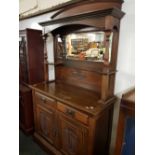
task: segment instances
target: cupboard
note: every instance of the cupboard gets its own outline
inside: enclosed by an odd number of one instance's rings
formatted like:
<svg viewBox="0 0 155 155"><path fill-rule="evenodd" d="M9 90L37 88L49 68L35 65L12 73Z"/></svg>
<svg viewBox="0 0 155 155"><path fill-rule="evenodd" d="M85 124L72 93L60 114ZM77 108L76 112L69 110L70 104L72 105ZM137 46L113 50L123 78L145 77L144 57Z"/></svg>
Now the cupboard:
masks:
<svg viewBox="0 0 155 155"><path fill-rule="evenodd" d="M116 98L114 94L114 87L116 70L117 54L119 35L119 29L120 21L124 14L121 10L122 0L99 0L93 1L88 0L84 1L78 1L69 3L65 8L61 7L53 11L51 20L40 23L44 28L44 42L52 33L54 46L54 63L48 63L47 58L47 50L44 51L44 62L45 82L32 85L33 93L33 98L35 130L34 135L35 139L54 154L77 155L108 155L111 135L111 131L114 103L116 102ZM48 69L49 65L53 65L55 70L55 80L51 81L48 80Z"/></svg>
<svg viewBox="0 0 155 155"><path fill-rule="evenodd" d="M36 84L33 89L33 101L34 105L35 125L35 132L34 137L42 144L54 153L57 154L57 152L62 153L68 155L72 154L76 155L97 154L108 154L108 150L110 139L111 125L113 109L113 104L117 98L114 97L104 104L98 103L99 96L93 92L73 86L59 83L60 84L50 83L46 83ZM88 109L86 105L92 106L94 103L94 109ZM51 147L54 145L57 151ZM66 91L66 95L62 96ZM68 100L69 96L71 98ZM78 96L75 95L78 94ZM85 103L85 105L82 104Z"/></svg>
<svg viewBox="0 0 155 155"><path fill-rule="evenodd" d="M20 82L19 93L20 96L19 101L19 111L20 115L19 116L21 129L27 133L32 133L34 128L33 113L32 93L32 91L29 85L40 82L44 81L44 54L42 34L42 31L38 30L28 29L24 29L26 30L21 30L19 34L19 84Z"/></svg>
<svg viewBox="0 0 155 155"><path fill-rule="evenodd" d="M44 60L44 52L43 54L44 48L42 36L42 31L38 30L31 29L27 29L25 30L21 30L19 36L20 39L19 44L19 68L20 66L19 77L20 83L33 84L38 83L44 81L44 64L43 66Z"/></svg>

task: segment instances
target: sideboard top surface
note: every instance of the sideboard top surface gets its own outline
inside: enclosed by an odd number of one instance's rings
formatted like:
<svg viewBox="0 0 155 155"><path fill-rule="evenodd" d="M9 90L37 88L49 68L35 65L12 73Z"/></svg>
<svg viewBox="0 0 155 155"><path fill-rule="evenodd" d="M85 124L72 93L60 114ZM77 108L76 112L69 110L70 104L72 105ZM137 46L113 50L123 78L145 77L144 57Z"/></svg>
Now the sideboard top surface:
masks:
<svg viewBox="0 0 155 155"><path fill-rule="evenodd" d="M101 101L100 100L100 95L97 93L89 90L66 84L60 83L52 82L50 83L43 83L33 86L33 89L37 90L39 92L43 93L43 94L53 98L70 106L77 109L87 113L91 115L96 115L102 111L106 107L110 104L111 104L115 97L105 102Z"/></svg>

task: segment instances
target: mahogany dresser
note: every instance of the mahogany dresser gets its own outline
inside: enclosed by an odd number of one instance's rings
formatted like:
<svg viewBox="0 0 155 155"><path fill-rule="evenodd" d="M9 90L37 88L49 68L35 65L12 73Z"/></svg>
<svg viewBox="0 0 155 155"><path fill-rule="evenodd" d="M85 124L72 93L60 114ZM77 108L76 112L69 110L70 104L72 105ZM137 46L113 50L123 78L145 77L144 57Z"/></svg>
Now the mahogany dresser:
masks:
<svg viewBox="0 0 155 155"><path fill-rule="evenodd" d="M48 63L47 58L47 52L45 47L44 55L45 82L40 83L32 86L33 92L34 120L35 124L35 130L34 135L35 139L47 149L57 155L109 155L109 147L111 136L111 130L113 114L113 108L116 98L114 95L114 87L116 70L117 54L120 21L124 14L121 10L122 0L87 0L83 1L79 1L69 2L54 9L50 20L39 24L44 27L44 43L51 34L53 37L54 48L50 50L54 52L54 63ZM55 72L55 80L51 81L48 80L48 66L53 64Z"/></svg>
<svg viewBox="0 0 155 155"><path fill-rule="evenodd" d="M44 51L43 47L44 47L42 36L42 31L30 29L25 29L27 30L21 30L19 36L20 41L19 42L19 112L20 128L24 130L26 134L27 133L31 133L34 129L34 123L33 110L32 95L32 91L29 85L40 82L44 81Z"/></svg>

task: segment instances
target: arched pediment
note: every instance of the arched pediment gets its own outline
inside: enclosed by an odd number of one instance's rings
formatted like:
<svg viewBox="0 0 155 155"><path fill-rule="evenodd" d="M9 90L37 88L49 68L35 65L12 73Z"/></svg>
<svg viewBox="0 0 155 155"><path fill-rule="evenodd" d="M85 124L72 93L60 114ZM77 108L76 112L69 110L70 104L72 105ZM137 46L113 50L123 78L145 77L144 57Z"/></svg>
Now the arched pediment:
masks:
<svg viewBox="0 0 155 155"><path fill-rule="evenodd" d="M106 0L99 0L91 1L91 3L87 0L88 1L83 1L79 3L77 3L73 5L66 6L66 7L59 10L53 15L52 14L51 19L58 19L68 17L72 15L73 16L83 14L90 12L93 12L99 10L104 10L109 9L113 7L114 9L114 7L120 9L121 3L122 2L119 2L115 0L114 0L110 2Z"/></svg>

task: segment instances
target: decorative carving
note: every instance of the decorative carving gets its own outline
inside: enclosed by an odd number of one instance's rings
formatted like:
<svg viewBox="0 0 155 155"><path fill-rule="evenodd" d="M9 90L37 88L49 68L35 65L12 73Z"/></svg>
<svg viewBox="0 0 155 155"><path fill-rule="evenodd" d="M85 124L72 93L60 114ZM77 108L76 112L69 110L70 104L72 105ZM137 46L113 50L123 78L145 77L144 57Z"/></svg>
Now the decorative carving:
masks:
<svg viewBox="0 0 155 155"><path fill-rule="evenodd" d="M46 137L49 133L48 134L47 124L46 117L44 113L42 112L40 112L40 126L41 130L43 133L43 135L44 133Z"/></svg>
<svg viewBox="0 0 155 155"><path fill-rule="evenodd" d="M74 131L73 131L69 128L65 128L64 130L65 144L65 148L68 150L66 151L73 155L77 155L78 140L78 137Z"/></svg>

